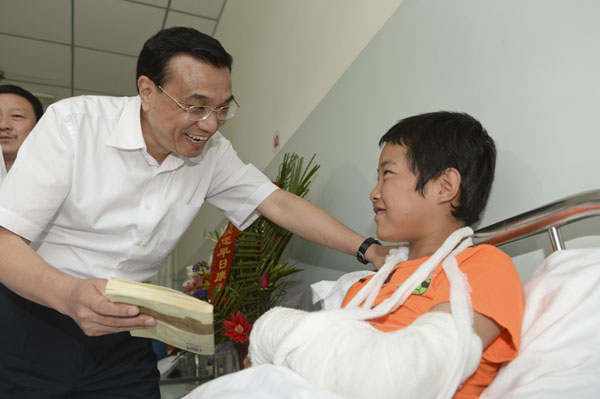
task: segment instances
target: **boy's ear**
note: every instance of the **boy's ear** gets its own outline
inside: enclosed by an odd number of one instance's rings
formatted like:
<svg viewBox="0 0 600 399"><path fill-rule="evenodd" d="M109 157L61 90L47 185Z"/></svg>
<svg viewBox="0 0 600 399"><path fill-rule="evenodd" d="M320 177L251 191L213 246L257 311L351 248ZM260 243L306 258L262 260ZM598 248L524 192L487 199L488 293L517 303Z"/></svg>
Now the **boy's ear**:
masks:
<svg viewBox="0 0 600 399"><path fill-rule="evenodd" d="M437 180L438 190L438 199L439 203L447 203L449 202L456 206L460 204L460 194L461 174L457 169L453 168L447 168Z"/></svg>

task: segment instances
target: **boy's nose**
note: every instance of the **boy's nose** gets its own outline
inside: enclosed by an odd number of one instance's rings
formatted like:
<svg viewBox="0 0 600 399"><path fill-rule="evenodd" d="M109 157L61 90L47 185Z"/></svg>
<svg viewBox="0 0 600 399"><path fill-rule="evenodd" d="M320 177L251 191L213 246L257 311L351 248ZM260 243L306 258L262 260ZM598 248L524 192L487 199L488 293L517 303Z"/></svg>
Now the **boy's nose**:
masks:
<svg viewBox="0 0 600 399"><path fill-rule="evenodd" d="M379 184L377 184L373 189L370 194L370 200L373 202L377 201L380 197L379 188Z"/></svg>

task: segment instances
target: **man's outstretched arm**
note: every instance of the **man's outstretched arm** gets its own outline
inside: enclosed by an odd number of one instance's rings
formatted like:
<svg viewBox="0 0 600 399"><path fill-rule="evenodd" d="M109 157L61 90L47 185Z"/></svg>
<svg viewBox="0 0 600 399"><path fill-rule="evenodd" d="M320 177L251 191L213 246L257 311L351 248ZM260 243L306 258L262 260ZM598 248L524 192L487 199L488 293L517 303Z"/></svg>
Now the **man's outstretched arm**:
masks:
<svg viewBox="0 0 600 399"><path fill-rule="evenodd" d="M345 226L324 210L306 200L284 190L278 189L268 196L257 208L259 212L274 223L303 238L310 241L350 255L355 255L357 250L366 238ZM378 269L383 263L390 248L374 244L369 247L365 254L366 259Z"/></svg>

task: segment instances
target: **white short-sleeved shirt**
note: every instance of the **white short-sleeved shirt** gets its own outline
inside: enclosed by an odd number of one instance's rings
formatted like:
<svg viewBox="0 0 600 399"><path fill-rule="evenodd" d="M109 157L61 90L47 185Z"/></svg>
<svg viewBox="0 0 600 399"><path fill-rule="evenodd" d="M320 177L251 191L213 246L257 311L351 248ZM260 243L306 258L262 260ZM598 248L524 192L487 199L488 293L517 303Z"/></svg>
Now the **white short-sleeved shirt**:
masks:
<svg viewBox="0 0 600 399"><path fill-rule="evenodd" d="M6 167L3 156L1 144L0 146L0 185L1 185L3 180L5 177L7 173Z"/></svg>
<svg viewBox="0 0 600 399"><path fill-rule="evenodd" d="M147 152L141 129L140 116L140 97L113 97L83 96L64 100L51 105L20 148L18 158L0 189L0 225L32 242L32 247L49 263L58 269L77 277L113 277L142 281L157 273L169 254L174 248L206 199L218 208L239 228L244 229L258 216L256 207L277 188L269 179L252 165L242 163L230 143L218 131L210 138L199 158L190 159L171 154L160 165Z"/></svg>

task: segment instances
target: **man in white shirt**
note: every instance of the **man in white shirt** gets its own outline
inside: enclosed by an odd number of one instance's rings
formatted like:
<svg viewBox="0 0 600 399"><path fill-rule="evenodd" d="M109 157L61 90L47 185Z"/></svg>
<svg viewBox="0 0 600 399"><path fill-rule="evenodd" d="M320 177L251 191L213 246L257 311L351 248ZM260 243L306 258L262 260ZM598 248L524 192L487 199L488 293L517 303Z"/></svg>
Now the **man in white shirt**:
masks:
<svg viewBox="0 0 600 399"><path fill-rule="evenodd" d="M231 57L215 39L188 28L169 28L158 33L146 42L138 59L137 80L139 96L131 98L81 97L64 100L51 106L21 148L19 158L0 190L0 314L7 315L0 328L0 336L6 344L0 347L0 396L27 398L41 397L102 398L159 398L158 375L149 341L130 337L126 331L155 326L154 318L139 314L138 307L110 302L104 295L106 280L112 276L141 281L158 271L206 199L222 210L233 223L243 229L260 214L303 238L381 265L388 250L353 232L318 207L273 185L259 170L240 161L229 142L217 131L238 109L230 85Z"/></svg>

